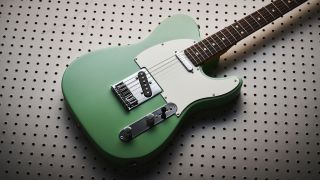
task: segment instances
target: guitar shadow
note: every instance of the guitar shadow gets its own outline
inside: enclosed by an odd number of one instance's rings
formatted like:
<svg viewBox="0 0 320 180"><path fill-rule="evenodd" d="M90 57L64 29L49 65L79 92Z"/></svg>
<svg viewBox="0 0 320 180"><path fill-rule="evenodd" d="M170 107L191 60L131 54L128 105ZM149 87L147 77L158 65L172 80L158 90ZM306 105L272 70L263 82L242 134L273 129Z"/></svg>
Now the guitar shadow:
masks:
<svg viewBox="0 0 320 180"><path fill-rule="evenodd" d="M259 30L248 37L244 39L230 49L224 54L220 58L219 65L209 73L210 76L217 77L221 76L226 73L226 70L239 64L245 62L247 58L258 53L260 51L267 47L271 47L273 42L280 42L282 37L285 35L289 35L293 30L298 31L300 27L311 22L313 18L317 17L317 13L319 13L319 3L315 3L311 4L306 4L298 11L288 12L291 13L284 16L285 20L279 19L274 22L272 22L273 26L271 27L267 25L266 27ZM305 8L306 5L309 8Z"/></svg>
<svg viewBox="0 0 320 180"><path fill-rule="evenodd" d="M193 136L192 134L196 129L206 127L211 127L219 129L227 124L232 122L232 117L237 113L242 112L242 101L241 97L237 97L232 101L222 107L216 108L214 110L210 109L206 109L196 113L191 114L190 117L184 120L182 125L179 129L174 136L161 152L154 158L146 164L141 164L137 166L127 167L114 166L114 165L108 162L108 159L103 159L99 160L99 164L103 164L104 168L109 170L107 174L120 179L139 179L143 178L152 179L155 174L160 175L163 171L167 171L167 173L171 173L170 165L174 159L179 158L178 154L181 144L188 144L185 142L186 136ZM95 148L90 148L93 154L99 154L99 157L105 157ZM161 172L157 171L161 169Z"/></svg>

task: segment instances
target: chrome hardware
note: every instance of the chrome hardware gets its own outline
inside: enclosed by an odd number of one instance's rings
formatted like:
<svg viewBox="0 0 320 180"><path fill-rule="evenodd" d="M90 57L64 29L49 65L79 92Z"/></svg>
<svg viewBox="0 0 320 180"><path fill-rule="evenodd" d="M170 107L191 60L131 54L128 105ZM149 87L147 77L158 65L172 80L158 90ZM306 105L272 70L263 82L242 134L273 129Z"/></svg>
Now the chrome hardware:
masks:
<svg viewBox="0 0 320 180"><path fill-rule="evenodd" d="M119 137L121 141L126 142L130 141L142 133L146 132L146 131L162 122L170 117L175 114L177 110L177 106L173 103L169 103L164 106L159 108L155 111L147 115L122 129L119 134Z"/></svg>
<svg viewBox="0 0 320 180"><path fill-rule="evenodd" d="M192 64L191 64L189 59L188 58L184 53L183 51L176 53L175 55L183 65L186 69L188 72L193 72L193 68Z"/></svg>

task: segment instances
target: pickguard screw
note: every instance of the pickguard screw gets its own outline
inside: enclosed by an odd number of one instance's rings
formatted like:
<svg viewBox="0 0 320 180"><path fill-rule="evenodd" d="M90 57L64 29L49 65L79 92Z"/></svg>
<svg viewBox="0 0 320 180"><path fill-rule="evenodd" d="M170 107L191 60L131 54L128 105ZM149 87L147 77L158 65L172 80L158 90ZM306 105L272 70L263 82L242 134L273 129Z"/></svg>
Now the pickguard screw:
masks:
<svg viewBox="0 0 320 180"><path fill-rule="evenodd" d="M212 95L214 98L215 94L215 93L213 93Z"/></svg>

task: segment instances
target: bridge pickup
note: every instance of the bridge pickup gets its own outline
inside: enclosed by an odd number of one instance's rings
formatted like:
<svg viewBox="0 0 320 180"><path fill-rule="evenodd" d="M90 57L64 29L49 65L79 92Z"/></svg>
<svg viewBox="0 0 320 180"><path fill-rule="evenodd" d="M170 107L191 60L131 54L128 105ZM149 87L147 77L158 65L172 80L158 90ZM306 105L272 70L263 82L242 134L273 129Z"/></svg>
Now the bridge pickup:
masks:
<svg viewBox="0 0 320 180"><path fill-rule="evenodd" d="M125 127L120 131L119 136L120 140L124 142L128 142L130 141L139 135L145 132L167 119L173 115L177 112L177 106L173 103L169 103L164 106L159 108L153 112L136 121L129 125Z"/></svg>
<svg viewBox="0 0 320 180"><path fill-rule="evenodd" d="M144 68L142 69L119 82L115 84L111 87L113 91L120 101L125 108L126 110L130 110L136 107L142 103L162 92L161 88L153 78L149 72Z"/></svg>

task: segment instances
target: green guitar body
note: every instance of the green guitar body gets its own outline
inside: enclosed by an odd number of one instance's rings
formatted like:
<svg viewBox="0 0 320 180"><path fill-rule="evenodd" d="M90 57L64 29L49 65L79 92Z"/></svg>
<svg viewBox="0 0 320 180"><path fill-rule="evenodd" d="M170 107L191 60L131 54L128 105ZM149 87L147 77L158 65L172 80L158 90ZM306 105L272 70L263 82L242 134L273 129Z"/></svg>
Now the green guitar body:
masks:
<svg viewBox="0 0 320 180"><path fill-rule="evenodd" d="M134 60L137 55L147 49L163 42L178 39L187 39L200 40L198 27L190 17L183 15L176 15L165 20L144 40L136 44L102 49L82 56L69 65L63 76L62 84L62 88L66 103L74 119L78 121L83 130L105 155L110 160L118 164L124 164L141 163L146 161L153 157L161 150L174 134L183 121L191 113L200 109L216 107L231 100L239 94L242 82L232 91L222 96L217 96L198 100L192 103L178 116L174 115L129 142L122 142L119 138L119 131L123 128L139 119L149 113L166 104L165 99L160 94L135 108L129 111L123 108L123 107L111 89L111 85L125 78L138 71L140 68ZM213 64L219 60L213 59L208 65Z"/></svg>

